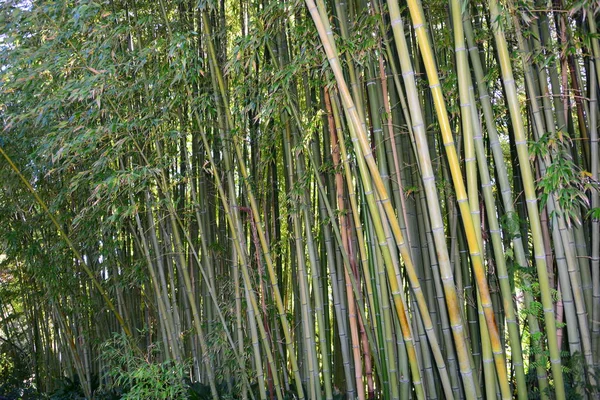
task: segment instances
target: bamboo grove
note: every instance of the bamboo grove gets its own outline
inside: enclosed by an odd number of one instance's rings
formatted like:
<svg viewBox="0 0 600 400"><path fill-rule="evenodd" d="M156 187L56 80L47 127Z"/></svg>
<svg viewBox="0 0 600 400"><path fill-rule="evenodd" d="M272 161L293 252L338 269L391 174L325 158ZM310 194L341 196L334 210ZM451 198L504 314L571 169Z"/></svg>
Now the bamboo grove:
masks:
<svg viewBox="0 0 600 400"><path fill-rule="evenodd" d="M102 388L123 384L122 374L133 366L117 361L124 353L205 385L211 398L270 399L537 399L598 398L600 392L600 234L598 88L600 77L597 2L561 0L484 1L352 0L155 1L141 0L9 0L1 2L0 65L0 177L0 366L19 359L38 391L51 393L62 376L78 381L86 398L96 398Z"/></svg>

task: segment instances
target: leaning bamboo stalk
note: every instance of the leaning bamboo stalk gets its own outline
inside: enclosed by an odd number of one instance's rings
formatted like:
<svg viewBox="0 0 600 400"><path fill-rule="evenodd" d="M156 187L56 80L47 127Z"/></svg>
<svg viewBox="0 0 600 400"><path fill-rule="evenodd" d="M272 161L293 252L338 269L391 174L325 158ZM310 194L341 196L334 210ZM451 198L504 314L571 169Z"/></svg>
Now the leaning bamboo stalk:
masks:
<svg viewBox="0 0 600 400"><path fill-rule="evenodd" d="M441 216L441 212L435 186L435 181L424 130L424 124L410 60L406 57L407 49L402 20L395 4L389 4L390 13L393 23L394 35L401 63L401 69L403 74L413 126L423 184L427 198L427 203L437 254L437 259L441 274L450 318L450 325L453 331L455 344L459 360L460 368L467 398L476 398L475 383L472 372L465 338L461 328L462 324L459 310L457 306L457 297L447 249Z"/></svg>
<svg viewBox="0 0 600 400"><path fill-rule="evenodd" d="M385 186L388 193L393 193L391 188L392 186L388 170L387 151L389 147L385 145L382 122L380 116L381 104L383 100L381 97L381 83L379 79L376 79L376 70L374 61L370 61L367 66L367 93L368 107L372 131L374 136L374 145L380 171ZM373 298L373 283L374 279L371 268L363 268L365 286L368 296L371 312L375 311L375 306ZM374 397L374 392L372 374L370 363L370 357L364 356L368 377L369 397ZM402 211L398 215L400 224L405 233L405 224ZM373 318L373 327L377 330L379 320L378 318ZM397 263L393 257L395 253L391 252L393 262ZM390 245L393 249L393 240ZM381 264L377 264L378 269Z"/></svg>
<svg viewBox="0 0 600 400"><path fill-rule="evenodd" d="M64 313L59 305L56 305L56 301L52 301L54 312L58 321L58 325L60 329L59 332L62 332L61 336L68 344L69 353L78 375L83 378L85 375L85 368L80 354L78 350L74 334L68 322ZM82 386L85 395L90 397L91 399L92 393L90 382L84 379Z"/></svg>
<svg viewBox="0 0 600 400"><path fill-rule="evenodd" d="M242 232L241 224L239 214L239 208L235 200L235 190L233 186L233 179L228 179L229 190L232 195L232 206L229 205L225 191L217 170L216 164L211 153L207 151L206 156L213 172L213 176L225 211L225 217L230 228L230 235L240 262L243 267L242 269L245 287L248 292L253 311L260 333L267 360L272 371L276 371L275 364L265 327L260 319L260 313L254 291L250 290L251 286L251 281L247 267L248 263L246 253L241 244L239 237L242 237L236 232ZM208 140L205 132L201 127L201 122L199 112L194 112L201 138L205 148L210 148ZM235 354L235 345L231 336L228 331L221 312L219 311L219 315L227 334L230 343ZM213 301L217 302L215 293L207 279L206 273L203 275ZM274 376L274 381L276 392L278 399L282 398L282 392L276 376ZM227 170L231 172L230 163L227 152L224 152L224 159L227 166ZM192 97L190 86L184 81L185 89L189 97ZM190 246L192 246L192 240L187 233L183 231ZM197 253L193 251L194 256L199 265L201 265ZM177 220L177 214L171 213ZM241 360L237 356L239 364L241 365ZM247 379L244 379L244 383L248 385ZM182 221L178 221L180 225Z"/></svg>
<svg viewBox="0 0 600 400"><path fill-rule="evenodd" d="M397 313L401 314L404 318L401 322L403 329L402 334L405 340L407 347L413 347L412 337L406 316L406 307L398 289L398 284L393 271L391 256L389 248L383 244L388 242L382 228L382 222L373 197L373 191L367 178L363 178L364 189L368 194L365 196L368 204L377 238L384 256L384 263L388 269L388 277L392 291ZM366 167L360 156L360 149L355 149L359 166L359 171L364 175L366 171ZM358 215L358 208L356 202L355 196L350 196L351 205L356 219ZM343 159L347 160L347 154L343 141L339 141L341 154ZM336 121L340 120L337 104L333 103L334 116L336 116ZM348 186L352 185L352 180L348 170L346 167L346 178ZM416 365L416 358L412 358L413 368L419 368Z"/></svg>
<svg viewBox="0 0 600 400"><path fill-rule="evenodd" d="M351 257L352 253L345 252L344 238L337 224L331 224L340 250L343 261L344 270L349 278L349 285L348 290L351 290L356 298L355 301L358 304L364 304L357 280L354 276ZM317 186L326 207L329 218L334 221L335 216L328 199L325 194L325 190L320 180L317 180ZM339 108L335 102L331 102L334 117L337 124L340 121ZM343 141L338 141L342 159L347 161L348 157ZM372 329L366 329L366 333L369 344L371 348L375 348L375 342L370 333ZM313 156L310 154L310 150L306 149L310 159L315 174L317 174L316 163ZM367 321L365 312L362 307L355 307L363 321ZM375 360L375 367L377 370L382 369L376 357ZM344 168L348 176L350 175L348 168ZM349 247L351 251L353 247ZM339 199L344 197L337 197ZM350 235L346 235L348 238Z"/></svg>
<svg viewBox="0 0 600 400"><path fill-rule="evenodd" d="M545 80L544 82L540 81L540 85L547 86L543 97L553 101L551 102L554 107L554 118L556 121L556 130L564 132L567 130L567 114L568 110L564 107L564 101L565 97L561 90L561 85L564 92L567 90L567 85L562 85L558 77L558 72L555 58L549 58L547 65L539 70L541 72L547 75L549 79ZM553 48L550 31L550 21L548 13L540 13L539 17L532 25L534 33L533 40L534 46L540 46L546 50ZM552 27L559 32L559 26ZM563 74L567 73L567 69L563 69ZM540 32L535 32L539 29Z"/></svg>
<svg viewBox="0 0 600 400"><path fill-rule="evenodd" d="M201 325L201 319L197 304L195 300L194 293L192 286L191 278L187 269L183 251L183 245L179 233L179 229L175 220L174 213L170 211L168 216L173 237L173 248L176 254L175 261L182 278L185 292L191 309L192 317L192 322L195 329L197 337L199 341L206 370L213 399L218 400L219 396L216 387L216 382L212 365L208 357L208 345L204 331Z"/></svg>
<svg viewBox="0 0 600 400"><path fill-rule="evenodd" d="M359 83L357 69L353 59L350 53L346 52L345 56L348 72L350 86L357 110L358 113L361 119L364 120L365 114L363 103L363 94L361 90L361 84ZM340 28L340 33L343 40L350 40L351 36L349 27L348 26L348 19L347 7L349 2L337 0L334 0L335 8ZM331 44L336 54L337 52L336 45L333 36L333 32L327 14L324 0L316 0L317 6Z"/></svg>
<svg viewBox="0 0 600 400"><path fill-rule="evenodd" d="M360 291L360 287L355 284L355 280L359 278L356 270L355 253L355 247L358 247L361 263L365 269L363 271L366 280L369 280L367 254L362 240L357 240L358 236L362 238L362 225L359 218L358 208L353 190L353 181L350 175L350 171L345 167L346 177L352 213L355 223L356 237L352 238L352 234L348 233L353 231L350 218L344 218L341 222L344 228L348 232L341 244L347 251L350 258L350 272L346 271L344 274L347 291L353 290L352 298L362 298ZM360 314L352 313L349 314L356 316L350 319L355 322L361 327L360 334L363 345L363 349L365 360L365 368L368 379L369 374L368 369L370 362L369 349L366 342L373 343L370 330L361 329L366 323L364 311L360 307L352 306L349 301L347 304L349 311L358 310ZM362 380L362 372L360 375L356 370L362 370L361 362L360 347L360 342L353 343L353 348L355 359L355 373L357 382ZM292 105L291 110L293 116L297 123L298 127L302 127L300 117L296 106L289 98L289 93L286 93ZM339 127L340 125L340 120L338 108L333 102L334 119ZM344 159L347 160L347 157L343 141L339 141L340 150ZM367 281L367 288L368 296L372 297L372 289ZM380 364L376 354L375 361L376 366ZM338 191L338 201L343 196ZM352 336L352 340L358 340L358 336ZM372 298L369 299L372 305ZM346 296L350 299L349 295Z"/></svg>
<svg viewBox="0 0 600 400"><path fill-rule="evenodd" d="M553 226L552 231L552 235L554 243L554 249L558 273L558 278L561 297L561 303L566 321L567 334L569 339L568 347L570 354L580 353L582 348L580 340L580 335L578 327L577 313L573 298L573 292L568 273L569 268L563 242L561 239L558 226ZM548 204L549 213L554 211L554 204ZM551 223L558 225L557 219L553 218ZM563 339L560 335L558 339ZM562 343L559 340L559 345Z"/></svg>
<svg viewBox="0 0 600 400"><path fill-rule="evenodd" d="M156 296L159 313L161 316L162 325L164 325L167 332L165 338L168 345L166 350L169 351L174 359L178 359L178 349L176 345L175 337L173 332L174 324L170 314L167 311L164 301L164 297L159 286L155 269L152 262L152 258L149 249L148 243L143 236L144 232L138 212L134 215L138 232L140 236L139 241L142 246L142 250L148 264L148 269L150 273L150 280ZM133 197L129 200L133 202Z"/></svg>
<svg viewBox="0 0 600 400"><path fill-rule="evenodd" d="M573 291L573 295L578 316L584 316L587 320L587 310L591 309L592 295L592 288L588 265L584 258L577 258L575 245L570 238L572 230L570 224L566 233L567 226L560 228L560 239L562 240ZM539 82L547 130L552 135L558 134L560 138L566 127L564 112L560 98L558 78L554 62L551 58L547 66L538 67ZM534 45L534 51L541 52L540 40L544 46L551 40L549 35L546 16L542 13L539 29L537 24L533 24L533 31L541 40L531 39ZM589 340L589 324L580 317L580 333L586 359L589 364L591 361L591 344ZM557 211L560 215L563 211L556 200L555 205ZM548 88L549 80L551 82L552 94ZM550 97L554 100L554 112L552 106ZM567 147L567 153L571 156L571 151ZM558 217L559 223L564 220ZM556 126L553 120L556 119ZM578 278L581 273L581 279ZM583 298L580 297L583 292Z"/></svg>
<svg viewBox="0 0 600 400"><path fill-rule="evenodd" d="M216 311L223 328L228 341L234 353L235 358L242 375L242 381L245 386L245 389L250 389L249 383L240 354L242 353L237 353L235 343L229 329L222 311L219 306L217 295L213 285L210 280L211 276L207 273L206 268L201 262L200 258L197 251L193 245L192 239L187 231L183 229L183 223L179 217L171 207L171 210L179 227L183 233L186 240L189 246L192 258L198 266L203 279L213 303L216 307ZM280 395L281 390L278 376L275 374L273 378L273 383L277 394ZM269 367L274 371L275 365L273 360L271 357Z"/></svg>
<svg viewBox="0 0 600 400"><path fill-rule="evenodd" d="M469 207L476 237L481 251L485 250L482 237L482 224L479 208L479 199L477 169L477 161L474 136L479 134L478 143L481 138L480 132L476 132L476 117L472 114L474 109L469 91L470 83L470 73L469 69L462 23L461 7L457 0L451 0L451 7L455 46L456 68L458 77L459 99L461 114L461 123L464 147L467 194ZM479 326L482 344L485 390L487 399L494 399L496 395L496 373L493 363L493 353L488 328L485 322L485 317L481 302L481 298L479 288L477 288L478 299L477 304L479 316ZM526 396L526 388L520 392L520 396ZM480 168L482 179L484 173ZM504 257L501 250L499 256ZM478 158L481 162L481 154ZM485 161L482 161L485 169ZM508 292L511 299L510 290Z"/></svg>
<svg viewBox="0 0 600 400"><path fill-rule="evenodd" d="M408 319L406 302L399 284L400 280L399 274L398 263L392 260L392 254L389 248L391 241L393 240L389 234L389 229L385 230L386 222L380 215L380 210L377 204L382 201L379 199L375 199L374 193L375 193L367 175L367 168L361 154L361 148L355 147L359 169L363 176L364 191L369 211L372 218L378 244L383 253L384 263L387 269L389 283L396 310L397 315L400 321L401 330L407 350L408 359L411 366L411 371L413 378L413 384L417 393L417 397L424 396L420 376L421 374L414 342L414 336Z"/></svg>
<svg viewBox="0 0 600 400"><path fill-rule="evenodd" d="M589 326L587 312L585 305L585 301L582 293L577 260L572 247L569 242L568 233L564 216L559 211L554 218L558 223L559 236L563 243L563 247L567 261L567 270L569 278L576 311L577 319L579 323L579 339L581 342L583 350L583 355L589 368L593 366L593 359ZM593 383L595 382L593 375L589 375L590 382ZM556 210L560 210L557 203L556 198L554 201Z"/></svg>
<svg viewBox="0 0 600 400"><path fill-rule="evenodd" d="M434 369L432 362L426 335L421 317L418 308L415 303L414 308L414 314L413 321L417 326L415 330L418 334L419 341L421 352L421 356L423 373L426 384L428 399L438 399Z"/></svg>
<svg viewBox="0 0 600 400"><path fill-rule="evenodd" d="M234 245L240 264L246 292L249 299L253 314L256 320L264 350L266 354L268 363L273 371L276 371L274 358L271 350L271 346L268 340L265 327L261 320L258 302L256 298L256 294L252 288L252 281L247 267L248 263L246 249L242 247L240 239L242 230L239 214L239 208L233 198L230 205L221 180L217 171L215 162L209 151L207 157L210 164L221 201L224 209L225 215L230 231L230 237ZM203 143L208 148L208 140L206 134L203 129L200 129ZM280 400L283 396L275 379L276 395ZM197 113L195 118L199 119Z"/></svg>
<svg viewBox="0 0 600 400"><path fill-rule="evenodd" d="M470 215L468 200L463 181L446 108L433 53L425 26L425 22L421 4L414 0L409 0L408 4L413 24L422 54L433 98L453 181L466 234L473 267L482 302L485 317L489 332L498 376L507 376L504 352L501 345L499 332L495 322L491 300L483 265L481 249L476 236L474 223ZM500 379L500 387L503 398L511 398L508 382Z"/></svg>
<svg viewBox="0 0 600 400"><path fill-rule="evenodd" d="M357 398L360 400L365 400L365 386L363 380L362 363L360 349L358 327L358 319L356 309L356 304L353 292L350 287L351 286L349 273L346 268L344 271L344 278L346 282L346 292L348 308L348 316L350 328L352 348L354 361L354 376L357 392ZM342 240L346 249L349 246L348 229L344 229L342 232Z"/></svg>
<svg viewBox="0 0 600 400"><path fill-rule="evenodd" d="M233 246L232 253L232 270L234 281L235 303L235 320L237 348L238 354L243 354L244 348L244 340L242 328L243 324L241 294L243 290L246 302L250 303L248 291L245 287L242 289L240 279L240 273L239 260L237 256L235 246ZM261 400L267 399L263 375L263 371L258 334L256 328L253 309L249 306L248 311L248 318L250 329L251 344L253 352L255 366L259 388L259 393ZM242 395L242 400L246 400L248 396L248 391L243 388Z"/></svg>
<svg viewBox="0 0 600 400"><path fill-rule="evenodd" d="M321 356L320 365L321 363L320 375L322 375L325 394L327 400L333 399L333 393L329 351L327 337L325 333L326 326L325 315L325 305L323 293L323 281L319 271L320 263L313 233L312 235L314 223L309 207L310 201L306 191L301 193L301 205L304 222L305 237L307 242L307 247L311 269L311 274L314 298L314 310L316 314L316 324L312 331L319 330L319 349ZM306 173L305 168L306 158L303 153L301 156L296 158L298 179L302 179ZM366 335L362 334L363 346L365 353L365 363L369 366L371 360L369 356L369 347L366 339ZM310 99L310 94L305 85L306 98ZM316 377L319 381L319 369L317 365L317 373ZM313 147L317 147L314 139L311 143ZM315 179L319 179L319 175L315 175ZM310 110L311 106L309 101L308 107ZM293 138L297 140L297 135Z"/></svg>
<svg viewBox="0 0 600 400"><path fill-rule="evenodd" d="M186 231L174 208L173 200L168 189L167 179L167 173L162 169L158 179L158 185L167 201L167 217L170 223L171 233L173 237L170 241L173 244L169 244L169 233L165 234L168 246L173 246L175 253L175 262L180 272L183 286L182 291L186 294L187 304L191 310L191 322L196 330L198 340L200 344L203 355L203 360L207 367L205 372L208 378L213 398L218 397L213 370L206 355L208 348L205 336L200 324L200 314L198 310L198 305L194 298L193 294L194 290L190 274L186 266L186 262L183 250L183 243L179 232L183 233L202 272L202 274L211 294L212 300L217 304L217 299L206 274L203 270L202 265L198 256L193 247L193 242ZM233 350L236 355L236 360L244 372L240 357L237 355L235 346L220 309L219 312L220 319ZM137 149L139 154L149 166L150 165L138 143L134 140ZM157 140L156 145L157 152L161 157L162 151L160 143ZM245 374L243 374L243 381L246 387L249 388L249 384ZM189 86L185 80L184 83L185 89L189 92ZM172 282L170 287L175 288Z"/></svg>
<svg viewBox="0 0 600 400"><path fill-rule="evenodd" d="M403 237L389 198L373 156L364 130L364 126L356 110L355 104L350 94L341 70L335 49L328 39L327 33L314 1L308 0L307 5L315 24L336 79L348 118L351 123L350 131L355 141L359 143L360 149L364 154L364 161L367 165L379 198L379 202L385 211L394 238L403 258L409 279L418 303L422 311L422 315L428 326L431 326L431 321L425 300L412 263L409 249ZM451 391L445 365L438 346L433 330L428 330L428 336L436 357L436 362L448 394ZM420 379L413 379L420 385ZM413 374L419 372L412 368ZM396 306L401 307L399 303L399 298ZM360 163L362 158L358 157ZM366 188L367 193L371 192ZM403 316L399 315L402 321Z"/></svg>
<svg viewBox="0 0 600 400"><path fill-rule="evenodd" d="M357 325L356 306L348 272L344 269L344 279L346 283L346 293L349 325L350 329L350 335L354 364L354 382L356 389L358 399L365 399L364 385L362 379L362 364L358 339ZM356 258L353 250L350 246L350 223L346 215L341 215L340 220L342 244L346 252L350 257L350 264ZM344 199L344 189L343 180L340 173L336 173L336 182L337 202L339 210L345 210ZM359 243L363 242L359 239Z"/></svg>
<svg viewBox="0 0 600 400"><path fill-rule="evenodd" d="M393 331L393 320L389 294L385 277L385 269L381 267L383 263L383 258L380 251L375 247L375 252L376 258L373 263L375 284L378 295L377 298L380 311L382 344L383 348L380 352L387 361L385 364L381 364L387 368L383 373L385 379L383 383L385 395L392 399L399 399L400 395L398 383L398 364L394 348ZM370 236L374 233L369 232Z"/></svg>
<svg viewBox="0 0 600 400"><path fill-rule="evenodd" d="M488 400L494 400L497 396L496 373L494 366L493 353L491 345L489 333L485 321L485 316L481 304L481 300L477 286L475 290L477 298L477 309L479 321L478 325L479 329L481 344L484 383L483 388L485 388L485 398Z"/></svg>
<svg viewBox="0 0 600 400"><path fill-rule="evenodd" d="M461 391L460 379L458 375L460 372L460 365L457 361L453 332L449 309L446 303L445 298L444 284L440 270L439 259L437 255L435 246L428 245L423 253L425 259L422 264L427 269L431 269L433 285L432 291L436 302L431 304L433 309L436 303L439 311L439 325L445 346L445 350L444 354L448 364L448 372L452 388L453 394L456 398L461 398L463 395ZM421 215L419 219L419 228L420 237L419 241L424 244L428 244L435 243L434 235L432 231L433 227L431 221L428 211L427 200L422 183L418 183L419 190L418 209ZM408 96L410 102L411 96Z"/></svg>
<svg viewBox="0 0 600 400"><path fill-rule="evenodd" d="M255 318L253 307L248 307L248 324L250 328L254 360L254 365L256 372L256 377L259 387L259 394L261 399L267 399L261 354L259 344ZM244 283L244 291L246 302L251 303L249 291ZM239 263L239 258L234 257L234 262L235 264ZM247 398L247 392L245 389L242 396ZM236 251L234 247L234 256L236 256ZM237 325L241 325L241 318ZM237 277L238 281L239 284L239 277Z"/></svg>

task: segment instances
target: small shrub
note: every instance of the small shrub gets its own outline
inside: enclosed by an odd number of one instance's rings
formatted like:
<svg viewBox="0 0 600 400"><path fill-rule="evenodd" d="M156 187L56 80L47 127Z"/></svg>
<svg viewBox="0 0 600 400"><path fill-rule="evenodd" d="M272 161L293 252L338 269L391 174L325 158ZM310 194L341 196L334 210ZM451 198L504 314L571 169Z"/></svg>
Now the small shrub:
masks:
<svg viewBox="0 0 600 400"><path fill-rule="evenodd" d="M104 344L101 356L108 366L105 376L106 381L111 382L108 389L118 389L123 391L121 399L126 400L139 400L154 399L159 400L188 399L188 389L184 382L186 372L186 365L178 364L169 361L165 362L157 362L152 351L146 354L137 354L126 337L116 334L113 339Z"/></svg>

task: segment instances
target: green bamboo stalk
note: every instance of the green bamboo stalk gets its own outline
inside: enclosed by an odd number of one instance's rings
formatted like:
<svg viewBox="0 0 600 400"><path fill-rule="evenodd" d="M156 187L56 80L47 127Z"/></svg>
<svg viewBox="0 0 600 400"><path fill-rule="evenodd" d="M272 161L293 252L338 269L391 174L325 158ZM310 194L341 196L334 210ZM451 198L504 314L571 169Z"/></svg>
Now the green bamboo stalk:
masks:
<svg viewBox="0 0 600 400"><path fill-rule="evenodd" d="M310 293L307 268L303 243L303 239L305 236L301 225L300 214L301 211L293 210L290 215L293 225L294 238L296 253L296 257L297 273L300 297L300 305L304 348L307 353L307 358L309 389L311 398L315 398L320 391L320 382L318 382L317 352L314 331L314 327L312 315L313 311L310 302ZM294 188L296 184L293 174L291 148L292 144L288 129L287 136L284 140L284 152L288 168L288 179L290 183L290 187ZM313 263L313 268L317 267Z"/></svg>
<svg viewBox="0 0 600 400"><path fill-rule="evenodd" d="M350 317L351 339L353 342L353 352L355 363L355 378L357 382L357 387L362 385L362 373L358 372L362 370L360 350L359 333L362 339L363 347L363 352L368 353L368 348L367 343L364 339L364 329L360 329L364 324L363 313L361 309L360 315L355 313L356 307L354 303L354 294L352 294L350 288L356 287L351 281L357 278L354 265L351 273L345 272L344 274L347 290L348 308ZM351 256L352 261L354 252L352 249L356 246L350 246L351 239L348 233L343 238L344 247ZM358 245L361 256L362 264L367 265L366 260L367 260L362 241L358 240ZM302 126L296 108L292 107L292 113L297 122L298 126ZM352 199L355 197L351 191L349 194L354 211L358 209ZM365 369L368 369L370 360L368 360L369 356L365 353ZM342 226L347 226L346 230L350 233L349 223L342 221ZM362 232L361 224L357 224L357 236ZM357 218L358 210L352 214ZM352 188L350 179L347 187ZM339 142L343 153L343 143ZM359 387L358 392L360 398L361 392ZM369 294L372 298L372 289ZM339 194L337 198L342 198Z"/></svg>
<svg viewBox="0 0 600 400"><path fill-rule="evenodd" d="M516 215L513 204L512 190L508 180L508 176L496 128L489 94L485 82L483 70L478 50L473 37L473 33L469 14L467 10L464 14L463 21L468 44L470 57L478 87L479 98L484 116L500 190L502 201L504 207L505 213L509 219ZM521 236L511 233L515 258L518 265L524 266L528 265ZM547 396L545 389L548 387L547 379L545 369L542 364L539 353L536 353L536 367L540 392L543 397ZM530 327L530 332L533 337L537 337L536 333L540 331L537 319L532 313L528 313L528 320ZM532 300L530 292L525 292L524 295L526 309L531 303ZM536 347L540 348L539 341L536 341ZM507 316L507 321L512 319Z"/></svg>
<svg viewBox="0 0 600 400"><path fill-rule="evenodd" d="M143 237L144 230L138 213L136 211L135 216L136 224L140 238L139 242L143 247L142 249L147 261L150 274L150 280L156 295L157 303L161 320L161 326L163 326L167 333L165 337L167 347L165 348L172 353L171 354L174 359L178 359L179 353L178 345L176 343L174 333L174 322L170 313L167 313L167 308L164 302L165 296L163 296L164 293L158 285L158 281L147 242ZM130 201L133 202L133 200L130 195Z"/></svg>
<svg viewBox="0 0 600 400"><path fill-rule="evenodd" d="M445 346L445 358L447 359L449 372L453 394L456 398L461 398L463 395L458 374L460 365L457 364L456 353L454 348L453 333L448 310L445 300L444 284L441 278L439 261L434 246L429 245L427 248L427 258L423 265L430 266L432 271L435 296L437 306L439 310L441 330ZM420 221L422 226L419 229L421 236L420 241L425 244L430 243L436 243L433 235L431 222L427 208L427 199L422 184L419 182L419 208L422 214Z"/></svg>
<svg viewBox="0 0 600 400"><path fill-rule="evenodd" d="M599 169L598 164L598 133L597 92L598 82L600 82L600 42L596 36L598 32L597 27L597 22L592 18L587 18L591 39L593 59L590 63L590 71L595 78L590 78L590 82L589 86L591 95L589 110L590 120L590 134L592 167L591 172L594 179L598 180ZM592 257L593 287L594 306L593 309L593 325L592 329L595 333L594 346L595 349L600 349L600 274L598 268L600 257L600 245L598 245L598 240L593 239L595 234L596 239L600 238L600 221L595 217L592 222ZM599 193L592 191L592 208L597 209L600 205ZM600 357L597 357L596 365L600 365ZM594 354L600 354L595 351Z"/></svg>
<svg viewBox="0 0 600 400"><path fill-rule="evenodd" d="M556 325L546 265L546 257L541 234L541 227L537 205L537 201L529 159L524 126L520 114L516 87L512 72L512 68L507 45L503 30L497 21L500 16L496 0L489 0L490 18L494 21L493 28L502 75L505 90L513 128L521 173L522 176L534 247L534 254L540 288L545 319L546 331L554 381L556 398L560 400L565 398L564 380L562 373L561 360L556 335Z"/></svg>
<svg viewBox="0 0 600 400"><path fill-rule="evenodd" d="M260 220L257 203L250 185L249 179L239 141L239 138L234 138L234 149L237 155L239 170L244 180L248 198L254 219L257 221L257 231L262 248L276 302L277 307L285 338L292 369L294 375L299 398L303 399L304 397L300 375L291 337L291 331L284 307L274 266L271 255L262 226L258 221ZM229 127L233 126L233 120L227 98L224 80L221 72L218 66L217 58L213 43L208 39L208 47L213 73L217 79L219 91L224 105L226 121ZM204 8L202 12L202 26L204 34L207 38L211 38L211 29L207 12Z"/></svg>
<svg viewBox="0 0 600 400"><path fill-rule="evenodd" d="M562 105L555 62L551 59L547 66L539 67L539 83L541 88L546 120L547 130L553 135L558 134L560 138L567 127L564 115L565 111ZM566 255L571 277L577 279L572 284L576 306L578 310L578 315L582 315L586 311L582 309L585 305L585 310L591 310L592 294L591 279L588 266L584 257L576 259L574 244L569 243L568 237L570 233L565 232L561 229L561 237ZM541 45L546 47L551 40L546 17L543 13L540 17L539 31L537 23L533 25L534 32L540 40L533 40L535 52L541 52ZM588 323L581 327L581 332L585 355L588 362L591 358L591 346L587 339L589 335ZM583 292L584 303L580 302L578 294L579 290ZM549 91L547 81L551 81L552 95ZM560 213L559 204L555 203L558 212ZM553 99L554 111L551 104L550 97ZM556 128L553 120L556 116ZM581 276L581 280L577 278L579 272ZM572 153L568 147L567 153ZM574 265L579 263L579 268Z"/></svg>
<svg viewBox="0 0 600 400"><path fill-rule="evenodd" d="M325 277L322 277L320 272L321 264L316 243L312 233L313 228L316 224L312 217L308 206L309 200L307 193L303 192L301 197L304 197L303 214L305 222L305 233L311 266L312 279L314 298L314 309L316 313L316 320L317 324L315 328L319 332L318 336L319 340L319 349L321 356L320 364L321 362L320 374L323 378L324 391L327 399L333 399L333 393L329 344L328 338L326 334L328 323L325 318L328 310L328 308L323 291ZM298 174L304 175L305 171L304 160L303 163L299 163ZM311 143L311 147L318 151L315 139ZM315 178L319 180L319 175L315 173ZM318 158L313 157L316 163Z"/></svg>
<svg viewBox="0 0 600 400"><path fill-rule="evenodd" d="M593 287L592 322L592 342L593 352L596 356L594 366L600 365L600 218L593 216L591 226L591 241L592 245L591 252L592 281ZM598 136L597 111L592 111L589 115L590 148L591 160L591 171L592 179L598 180L599 163L598 150ZM592 73L590 77L589 90L590 91L589 110L597 110L597 81L596 74ZM597 209L600 207L600 196L597 191L593 191L591 195L591 209ZM594 73L596 68L595 63L591 63L590 68Z"/></svg>
<svg viewBox="0 0 600 400"><path fill-rule="evenodd" d="M226 219L230 228L230 234L241 265L248 266L247 256L240 243L238 232L242 232L239 214L239 208L235 200L235 191L233 185L233 179L228 179L229 191L233 193L232 200L232 207L229 206L223 186L216 168L216 164L210 152L206 152L206 156L213 171L213 175L225 212ZM266 330L260 319L260 314L257 301L254 292L250 290L251 286L251 281L247 268L242 268L245 287L249 294L251 304L256 321L260 331L261 339L271 370L276 371L274 359L268 342ZM202 128L199 113L194 113L198 124L198 128L205 148L210 148L206 134ZM219 309L219 314L232 348L235 353L235 346L233 340L226 327L223 317ZM281 399L283 395L277 378L275 376L275 388L278 399ZM213 301L217 302L214 290L210 290L210 284L205 273L203 275L206 283L212 296ZM231 171L229 158L227 153L224 153L224 159L228 171ZM186 81L185 89L191 98L191 90ZM193 251L194 256L199 265L201 265L197 253ZM186 238L191 245L191 238L186 233ZM239 365L242 361L237 356ZM247 379L244 379L246 385L248 385Z"/></svg>
<svg viewBox="0 0 600 400"><path fill-rule="evenodd" d="M398 383L399 379L398 374L398 363L396 357L394 346L393 331L393 320L389 294L385 276L385 269L381 267L383 263L383 258L380 251L375 246L376 259L373 264L375 281L378 295L375 299L381 299L380 312L383 348L381 351L388 363L382 364L386 369L383 373L385 379L383 383L384 389L387 396L392 399L400 399L400 395ZM373 236L373 232L369 232L369 236Z"/></svg>
<svg viewBox="0 0 600 400"><path fill-rule="evenodd" d="M520 399L527 399L527 391L520 338L508 272L505 260L500 227L495 209L495 202L492 190L492 185L485 153L481 127L478 122L477 111L471 82L464 82L469 85L468 94L468 103L471 109L472 126L474 130L474 143L476 152L487 215L495 259L495 266L498 272L503 303L503 307L508 327L511 352L511 361L516 373L517 393ZM454 10L459 11L457 2L453 1ZM457 19L454 24L462 23Z"/></svg>
<svg viewBox="0 0 600 400"><path fill-rule="evenodd" d="M242 268L241 269L246 293L250 301L251 309L256 321L268 362L272 370L276 371L275 364L270 344L269 344L265 327L260 319L260 315L258 303L256 295L252 289L252 282L247 268L248 262L245 250L241 245L239 232L242 232L241 223L239 216L239 208L233 198L231 208L230 206L221 181L216 171L216 165L209 151L207 157L211 166L216 183L222 203L227 221L230 228L230 237L235 246L235 250ZM275 379L275 386L277 398L281 399L284 397ZM204 131L200 129L201 136L205 146L208 148L208 141Z"/></svg>
<svg viewBox="0 0 600 400"><path fill-rule="evenodd" d="M560 214L562 213L559 204L554 200L554 195L550 193L547 208L550 215L558 214L552 218L556 222L552 229L553 240L557 257L557 262L562 295L562 305L566 308L567 326L569 333L569 348L572 354L581 351L581 347L588 363L592 362L591 349L591 342L589 336L589 328L587 324L587 315L581 293L577 268L578 266L564 221ZM544 122L540 120L540 116L535 95L531 95L530 103L537 123L534 131L538 140L545 132L541 129ZM527 85L530 92L536 93L532 83L532 72L528 61L524 59ZM548 154L538 161L541 175L545 175L546 166L551 162ZM520 45L524 52L528 54L527 44L519 40ZM547 118L546 125L553 125L549 130L554 131L553 121ZM546 100L545 108L550 107ZM545 75L543 74L541 79L545 79ZM516 25L519 30L518 20ZM578 324L580 329L576 329Z"/></svg>

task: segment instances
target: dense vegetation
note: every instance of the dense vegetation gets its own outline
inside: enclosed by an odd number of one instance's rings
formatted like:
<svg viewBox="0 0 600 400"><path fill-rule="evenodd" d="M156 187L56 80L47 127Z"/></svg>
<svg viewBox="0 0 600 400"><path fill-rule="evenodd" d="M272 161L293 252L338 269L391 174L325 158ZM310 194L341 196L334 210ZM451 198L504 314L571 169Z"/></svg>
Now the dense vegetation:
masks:
<svg viewBox="0 0 600 400"><path fill-rule="evenodd" d="M598 398L600 373L600 224L598 130L599 36L597 30L597 0L458 1L276 0L233 1L141 0L5 0L0 3L0 327L0 395L16 397L163 399L201 398L402 399L528 399Z"/></svg>

